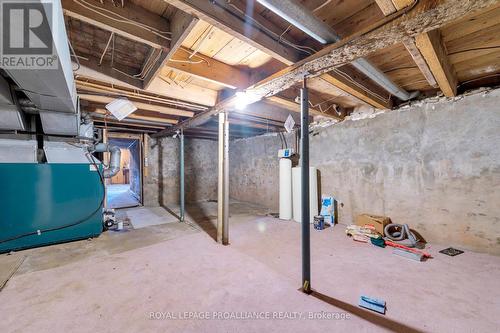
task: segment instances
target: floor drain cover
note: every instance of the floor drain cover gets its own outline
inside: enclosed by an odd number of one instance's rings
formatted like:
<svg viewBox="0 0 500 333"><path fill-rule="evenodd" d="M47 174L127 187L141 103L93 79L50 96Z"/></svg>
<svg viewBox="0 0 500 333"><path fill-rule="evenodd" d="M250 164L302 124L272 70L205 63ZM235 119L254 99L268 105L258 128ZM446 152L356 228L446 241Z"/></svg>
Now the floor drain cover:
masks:
<svg viewBox="0 0 500 333"><path fill-rule="evenodd" d="M455 256L463 253L465 252L457 249L455 249L450 247L450 248L445 249L438 252L445 254L449 256Z"/></svg>

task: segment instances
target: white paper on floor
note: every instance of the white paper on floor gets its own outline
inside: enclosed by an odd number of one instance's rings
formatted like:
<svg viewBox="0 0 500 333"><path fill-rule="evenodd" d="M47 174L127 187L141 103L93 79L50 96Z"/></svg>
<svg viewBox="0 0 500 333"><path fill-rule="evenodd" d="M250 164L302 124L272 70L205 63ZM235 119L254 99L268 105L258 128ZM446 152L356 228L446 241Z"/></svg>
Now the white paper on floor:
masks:
<svg viewBox="0 0 500 333"><path fill-rule="evenodd" d="M136 229L157 225L168 223L176 222L179 220L162 207L139 207L137 208L127 209L126 214L135 230Z"/></svg>

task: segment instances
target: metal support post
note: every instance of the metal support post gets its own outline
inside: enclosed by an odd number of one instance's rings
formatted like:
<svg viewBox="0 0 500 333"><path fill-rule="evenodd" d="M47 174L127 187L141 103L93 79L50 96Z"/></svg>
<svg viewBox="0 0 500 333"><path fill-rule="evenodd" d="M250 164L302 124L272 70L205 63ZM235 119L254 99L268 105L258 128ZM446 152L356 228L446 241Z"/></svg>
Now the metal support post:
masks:
<svg viewBox="0 0 500 333"><path fill-rule="evenodd" d="M228 116L226 112L219 113L219 133L218 142L219 146L218 157L218 208L217 231L217 241L225 245L229 244L228 236L229 218L229 127Z"/></svg>
<svg viewBox="0 0 500 333"><path fill-rule="evenodd" d="M302 237L302 290L306 293L311 293L310 254L310 206L309 179L310 175L309 166L309 110L308 89L306 83L306 79L304 76L303 85L300 91L301 97L301 152L300 156L301 164L301 187Z"/></svg>
<svg viewBox="0 0 500 333"><path fill-rule="evenodd" d="M184 157L185 153L184 144L184 136L183 131L181 128L180 135L180 222L184 222L185 218L185 164Z"/></svg>

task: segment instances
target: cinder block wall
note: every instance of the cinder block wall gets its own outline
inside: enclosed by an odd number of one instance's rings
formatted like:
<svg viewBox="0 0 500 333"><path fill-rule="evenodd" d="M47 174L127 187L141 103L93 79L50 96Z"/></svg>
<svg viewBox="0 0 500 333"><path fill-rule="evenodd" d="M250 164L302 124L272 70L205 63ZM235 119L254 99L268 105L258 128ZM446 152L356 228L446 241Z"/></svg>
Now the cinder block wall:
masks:
<svg viewBox="0 0 500 333"><path fill-rule="evenodd" d="M150 146L148 160L148 175L145 179L144 184L144 204L148 206L156 206L160 204L167 206L179 203L179 139L168 138L164 138L160 140L152 139L149 140ZM217 199L217 142L215 141L196 139L191 139L185 138L185 188L186 202L193 202L211 200Z"/></svg>
<svg viewBox="0 0 500 333"><path fill-rule="evenodd" d="M365 212L390 216L395 223L407 223L423 235L428 241L486 252L500 254L500 89L488 92L465 96L454 101L444 100L431 102L385 113L370 119L343 122L322 130L316 135L311 137L311 165L317 166L321 174L321 193L333 195L345 205L340 210L340 222L349 225L357 214ZM279 136L262 136L234 142L231 147L230 159L231 173L231 196L236 199L262 204L277 210L278 200L278 161L276 154L281 145Z"/></svg>

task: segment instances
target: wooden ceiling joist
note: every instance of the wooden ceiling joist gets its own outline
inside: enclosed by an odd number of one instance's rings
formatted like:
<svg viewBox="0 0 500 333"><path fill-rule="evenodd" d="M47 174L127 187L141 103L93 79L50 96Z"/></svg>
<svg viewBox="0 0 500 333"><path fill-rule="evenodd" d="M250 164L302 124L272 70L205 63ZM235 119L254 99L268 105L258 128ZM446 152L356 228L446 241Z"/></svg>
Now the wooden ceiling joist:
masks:
<svg viewBox="0 0 500 333"><path fill-rule="evenodd" d="M396 8L392 0L375 0L377 4L385 16L387 16L395 12L396 12Z"/></svg>
<svg viewBox="0 0 500 333"><path fill-rule="evenodd" d="M97 114L98 115L93 115L93 118L95 122L103 123L106 124L117 125L127 127L131 126L132 127L138 127L154 129L160 130L165 128L167 126L163 126L160 124L152 124L142 123L131 121L121 121L109 119L104 120L104 118Z"/></svg>
<svg viewBox="0 0 500 333"><path fill-rule="evenodd" d="M151 51L155 54L154 63L143 65L149 67L144 77L136 78L132 76L108 67L98 66L95 61L85 62L85 66L118 80L125 82L141 89L148 89L154 80L158 77L161 70L168 61L178 50L195 25L198 19L184 12L178 10L172 16L170 22L162 16L152 13L141 7L129 2L125 7L112 6L110 2L92 3L82 0L63 0L63 9L66 16L74 18L135 41L149 45L158 51Z"/></svg>
<svg viewBox="0 0 500 333"><path fill-rule="evenodd" d="M448 58L447 52L442 40L440 31L438 29L429 31L419 35L416 38L416 45L424 58L444 95L448 97L456 96L457 92L457 77L455 71Z"/></svg>
<svg viewBox="0 0 500 333"><path fill-rule="evenodd" d="M126 117L126 119L133 119L149 121L153 123L173 124L177 124L179 120L173 119L163 118L147 116L137 115L133 113ZM106 109L101 108L97 108L92 111L93 113L102 114L104 115L108 113Z"/></svg>
<svg viewBox="0 0 500 333"><path fill-rule="evenodd" d="M184 40L189 34L197 23L198 19L188 14L178 10L171 18L171 28L172 30L171 35L170 48L168 51L164 51L159 60L154 64L152 69L144 79L144 88L147 89L155 78L160 74L161 70L179 49L181 46Z"/></svg>
<svg viewBox="0 0 500 333"><path fill-rule="evenodd" d="M377 4L385 16L392 14L397 11L409 6L415 3L415 0L375 0Z"/></svg>
<svg viewBox="0 0 500 333"><path fill-rule="evenodd" d="M130 85L139 89L143 89L143 82L139 79L130 74L128 74L126 69L121 69L114 67L107 63L100 63L100 59L89 55L85 57L79 57L78 61L81 66L89 69L98 73L102 75L124 83ZM83 72L81 68L77 70L77 74Z"/></svg>
<svg viewBox="0 0 500 333"><path fill-rule="evenodd" d="M265 100L265 103L268 103L279 106L291 112L300 113L300 105L294 101L289 100L281 97L275 96L271 96ZM311 116L322 116L327 118L331 118L341 120L341 117L335 114L331 113L324 113L314 108L310 107L309 110Z"/></svg>
<svg viewBox="0 0 500 333"><path fill-rule="evenodd" d="M344 77L338 74L330 74L332 73L320 75L322 79L331 84L357 98L365 102L370 105L380 109L386 109L391 108L392 104L390 98L384 99L378 96L374 93L367 89L366 90L359 87L350 82Z"/></svg>
<svg viewBox="0 0 500 333"><path fill-rule="evenodd" d="M293 47L279 43L257 28L253 25L230 14L224 8L225 4L218 4L218 0L213 3L190 0L165 0L169 3L182 10L188 11L233 36L250 44L265 53L270 55L288 65L292 65L305 55ZM390 108L392 104L383 101L375 97L360 86L346 80L339 75L332 73L323 74L329 83L346 92L358 98L368 104L378 108ZM265 27L270 31L278 31L274 24L254 14L253 20L258 21L260 25ZM236 1L233 5L237 5L241 6L240 2ZM248 40L249 33L253 38ZM270 49L269 45L275 45Z"/></svg>
<svg viewBox="0 0 500 333"><path fill-rule="evenodd" d="M322 50L298 63L283 70L262 81L251 89L251 93L261 96L274 95L290 87L303 79L304 75L311 77L316 77L361 57L365 57L374 52L402 42L407 39L443 26L448 23L498 4L499 0L471 0L461 1L445 0L437 2L432 0L421 0L411 11L396 18L387 17L386 23L364 34L350 38L328 46Z"/></svg>
<svg viewBox="0 0 500 333"><path fill-rule="evenodd" d="M107 95L111 95L119 97L125 97L150 103L152 102L165 105L185 108L196 111L203 111L208 109L208 107L202 105L186 102L176 99L161 97L151 92L128 89L124 87L97 81L91 78L85 77L77 76L75 80L78 92L90 92L101 93L106 92Z"/></svg>
<svg viewBox="0 0 500 333"><path fill-rule="evenodd" d="M169 59L166 65L171 68L199 78L205 80L219 84L232 89L244 89L251 85L250 76L248 72L233 66L228 65L215 59L206 57L202 55L190 58L192 52L184 48L180 48L175 54L173 58Z"/></svg>
<svg viewBox="0 0 500 333"><path fill-rule="evenodd" d="M403 41L405 47L420 70L426 79L430 86L437 87L437 83L430 69L417 46L416 46L414 38ZM377 4L385 16L391 15L397 11L410 5L413 3L413 0L376 0Z"/></svg>
<svg viewBox="0 0 500 333"><path fill-rule="evenodd" d="M226 17L227 13L219 9L223 8L216 4L212 5L208 4L200 4L204 1L194 0L176 0L174 1L166 0L176 6L181 6L178 8L191 8L194 14L202 18L211 17L210 23L225 31L236 38L244 40L245 34L251 29L255 29L252 25L240 20L238 25L236 17L229 21ZM390 103L384 103L361 87L346 80L341 76L334 73L326 73L324 75L329 83L346 92L358 98L364 102L377 108L390 108ZM250 44L263 52L268 54L288 65L292 65L304 57L304 54L290 46L286 46L286 52L282 52L278 55L268 49L265 41L271 37L259 30L255 30L254 33L257 37ZM260 25L264 26L271 31L278 31L279 29L271 22L265 19L256 13L253 13L253 20L257 21ZM242 6L241 1L235 1L234 5ZM243 7L239 9L245 11Z"/></svg>
<svg viewBox="0 0 500 333"><path fill-rule="evenodd" d="M250 91L258 96L266 96L275 95L284 90L303 80L304 76L314 77L319 76L356 59L367 56L374 52L402 42L408 39L441 27L449 23L499 4L499 0L466 0L462 1L448 0L437 1L431 0L420 0L410 11L395 18L389 17L379 25L364 33L328 46L315 54L277 73L255 85ZM214 115L226 109L234 101L226 100L219 103L207 112L203 112L192 118L174 127L175 128L183 128L202 123ZM156 136L167 135L171 130L159 132Z"/></svg>
<svg viewBox="0 0 500 333"><path fill-rule="evenodd" d="M186 117L194 117L194 112L162 106L142 102L132 101L133 103L138 109L143 110L151 111L163 114L170 115ZM79 94L80 99L96 103L107 104L111 102L116 98L112 97L104 96L89 94Z"/></svg>
<svg viewBox="0 0 500 333"><path fill-rule="evenodd" d="M245 24L245 21L227 11L223 2L219 0L211 1L187 0L164 0L168 3L188 13L201 19L235 37L270 55L288 65L294 63L300 59L297 52L275 39L264 33L253 25L249 24Z"/></svg>
<svg viewBox="0 0 500 333"><path fill-rule="evenodd" d="M409 39L403 42L405 47L410 54L412 58L431 87L437 87L438 85L433 73L429 67L421 52L417 46L414 39Z"/></svg>
<svg viewBox="0 0 500 333"><path fill-rule="evenodd" d="M157 132L157 130L144 128L123 127L117 126L106 126L102 123L96 123L95 126L97 128L115 131L124 131L128 133L132 132L143 133L149 133L151 134Z"/></svg>
<svg viewBox="0 0 500 333"><path fill-rule="evenodd" d="M64 15L74 18L100 28L106 30L119 34L129 39L146 44L158 49L164 48L169 49L170 45L169 39L170 25L168 20L160 16L150 12L142 7L127 1L126 7L114 6L111 1L102 1L99 3L95 1L81 0L62 0L62 4Z"/></svg>
<svg viewBox="0 0 500 333"><path fill-rule="evenodd" d="M392 0L396 9L396 10L400 10L413 4L417 1L414 0Z"/></svg>
<svg viewBox="0 0 500 333"><path fill-rule="evenodd" d="M238 119L230 116L229 120L229 124L238 125L246 127L256 128L258 129L271 130L273 131L280 127L270 124L266 124L251 122L253 121Z"/></svg>

